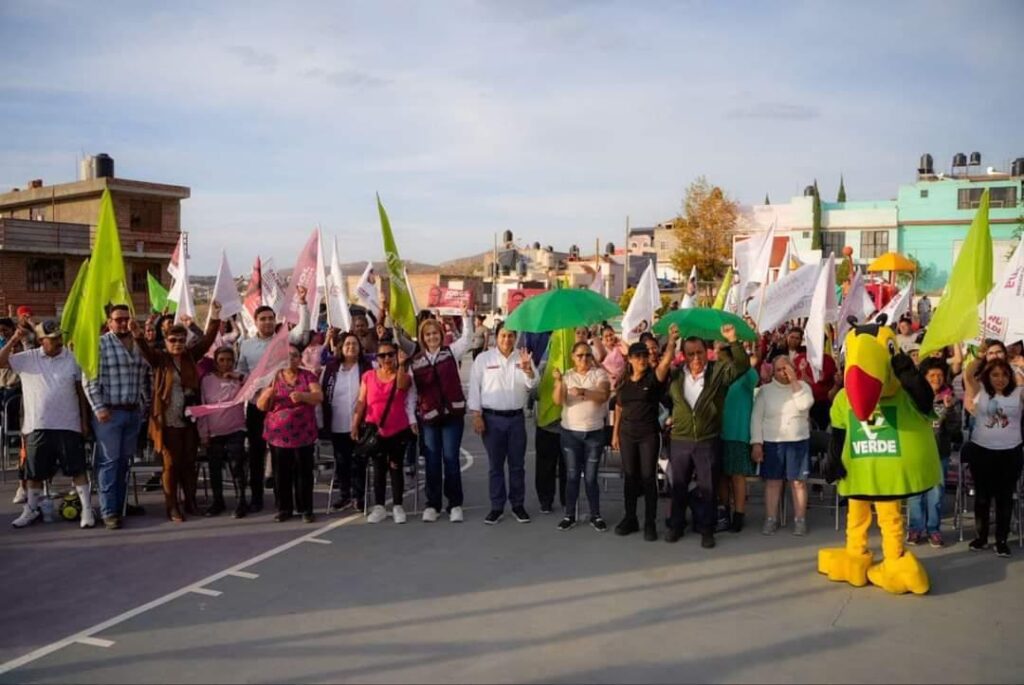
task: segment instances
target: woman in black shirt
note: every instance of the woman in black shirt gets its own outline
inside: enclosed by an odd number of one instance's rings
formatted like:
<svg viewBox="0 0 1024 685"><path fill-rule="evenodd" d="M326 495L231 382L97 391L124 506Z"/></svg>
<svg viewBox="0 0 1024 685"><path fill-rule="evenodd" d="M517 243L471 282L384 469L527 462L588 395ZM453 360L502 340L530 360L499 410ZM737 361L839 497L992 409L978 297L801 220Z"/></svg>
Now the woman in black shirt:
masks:
<svg viewBox="0 0 1024 685"><path fill-rule="evenodd" d="M646 346L640 342L630 345L628 352L629 368L617 391L617 407L614 418L612 448L620 450L624 469L625 516L615 529L616 535L628 535L640 529L636 511L639 495L643 492L645 503L644 539L648 541L656 541L657 493L656 472L660 441L659 405L666 389L666 384L679 337L678 328L673 325L670 330L668 342L657 366L651 367Z"/></svg>

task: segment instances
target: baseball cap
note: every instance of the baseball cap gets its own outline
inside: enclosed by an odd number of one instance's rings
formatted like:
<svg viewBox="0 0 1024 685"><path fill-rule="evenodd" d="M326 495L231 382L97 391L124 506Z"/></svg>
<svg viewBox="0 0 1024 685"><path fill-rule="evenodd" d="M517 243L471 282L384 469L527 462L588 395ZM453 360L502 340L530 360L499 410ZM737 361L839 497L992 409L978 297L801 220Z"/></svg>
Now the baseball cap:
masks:
<svg viewBox="0 0 1024 685"><path fill-rule="evenodd" d="M34 328L35 333L38 338L53 338L62 337L63 333L61 329L58 321L53 320L49 320L36 325Z"/></svg>

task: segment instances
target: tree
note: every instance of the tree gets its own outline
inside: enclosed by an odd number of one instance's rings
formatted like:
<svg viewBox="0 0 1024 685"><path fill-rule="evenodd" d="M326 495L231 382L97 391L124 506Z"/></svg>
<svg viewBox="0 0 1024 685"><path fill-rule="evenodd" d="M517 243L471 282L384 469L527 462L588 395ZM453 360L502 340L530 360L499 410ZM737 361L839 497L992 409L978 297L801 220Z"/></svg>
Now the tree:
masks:
<svg viewBox="0 0 1024 685"><path fill-rule="evenodd" d="M766 205L770 205L770 199L768 193L766 192L764 203Z"/></svg>
<svg viewBox="0 0 1024 685"><path fill-rule="evenodd" d="M671 258L672 267L682 274L688 274L696 265L699 281L715 281L721 277L732 258L732 237L735 231L739 212L738 203L728 197L722 189L709 183L702 175L687 187L680 214L673 222L672 230L678 245Z"/></svg>
<svg viewBox="0 0 1024 685"><path fill-rule="evenodd" d="M820 195L817 184L816 178L813 185L813 192L812 243L812 249L818 250L822 249L821 220L821 208Z"/></svg>
<svg viewBox="0 0 1024 685"><path fill-rule="evenodd" d="M844 184L844 179L841 173L841 178L837 198L837 202L841 203L845 203L847 200L846 192Z"/></svg>

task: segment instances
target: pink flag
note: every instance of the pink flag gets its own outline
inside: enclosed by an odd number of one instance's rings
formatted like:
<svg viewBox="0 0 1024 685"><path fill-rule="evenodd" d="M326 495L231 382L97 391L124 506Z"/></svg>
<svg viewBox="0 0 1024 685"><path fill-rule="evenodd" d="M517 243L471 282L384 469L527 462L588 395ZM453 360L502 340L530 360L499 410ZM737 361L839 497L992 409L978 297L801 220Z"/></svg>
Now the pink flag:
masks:
<svg viewBox="0 0 1024 685"><path fill-rule="evenodd" d="M261 390L272 382L277 372L289 363L289 330L283 325L267 346L264 353L256 367L245 380L233 399L217 403L188 407L185 412L194 419L219 412L241 403L247 402Z"/></svg>
<svg viewBox="0 0 1024 685"><path fill-rule="evenodd" d="M315 229L296 262L284 297L284 307L280 315L283 320L291 324L298 324L300 308L297 287L301 285L306 289L311 316L315 316L319 310L312 307L318 307L317 288L316 278L319 253L319 229Z"/></svg>

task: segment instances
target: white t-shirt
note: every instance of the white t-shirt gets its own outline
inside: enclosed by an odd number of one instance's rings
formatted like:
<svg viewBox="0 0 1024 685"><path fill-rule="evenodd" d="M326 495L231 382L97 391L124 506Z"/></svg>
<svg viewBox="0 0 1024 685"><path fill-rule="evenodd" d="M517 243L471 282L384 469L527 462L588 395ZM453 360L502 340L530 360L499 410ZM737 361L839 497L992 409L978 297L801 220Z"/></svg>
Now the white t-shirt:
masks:
<svg viewBox="0 0 1024 685"><path fill-rule="evenodd" d="M81 369L70 352L65 348L55 357L46 356L41 347L10 356L10 367L18 373L22 381L24 418L21 432L26 435L36 430L66 430L80 433L82 429L79 402L75 384L81 381Z"/></svg>
<svg viewBox="0 0 1024 685"><path fill-rule="evenodd" d="M562 412L561 423L563 429L574 431L587 432L598 430L604 427L608 411L608 402L596 402L592 400L573 396L570 391L578 387L587 390L597 390L602 383L610 384L607 373L601 367L588 370L587 374L581 374L574 370L567 371L563 376L563 383L567 390L565 404Z"/></svg>
<svg viewBox="0 0 1024 685"><path fill-rule="evenodd" d="M1018 387L1009 396L997 395L992 397L983 389L975 399L975 422L971 437L972 442L987 449L998 450L1012 449L1022 443L1021 427L1022 413L1022 390Z"/></svg>
<svg viewBox="0 0 1024 685"><path fill-rule="evenodd" d="M331 432L336 433L347 433L351 432L352 419L359 392L361 377L359 365L354 363L347 371L343 366L338 368L336 379L331 400Z"/></svg>

